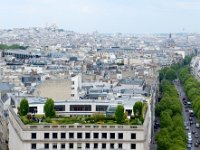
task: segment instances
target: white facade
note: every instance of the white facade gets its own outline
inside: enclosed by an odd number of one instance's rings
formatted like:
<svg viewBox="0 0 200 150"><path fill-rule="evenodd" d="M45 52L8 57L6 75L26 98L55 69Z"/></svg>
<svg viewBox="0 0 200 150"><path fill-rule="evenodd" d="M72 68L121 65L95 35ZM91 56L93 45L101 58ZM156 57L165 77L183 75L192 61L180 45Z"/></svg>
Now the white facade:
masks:
<svg viewBox="0 0 200 150"><path fill-rule="evenodd" d="M79 124L75 125L53 125L49 124L37 125L24 125L19 118L12 108L10 108L9 113L9 150L32 150L37 149L37 150L45 149L72 150L117 150L115 149L122 150L149 150L149 142L150 137L149 133L150 127L149 123L150 121L150 114L148 108L143 125L102 125L90 124L86 125Z"/></svg>
<svg viewBox="0 0 200 150"><path fill-rule="evenodd" d="M79 97L79 89L81 89L82 85L82 78L81 74L80 74L73 76L72 74L71 79L71 83L72 81L71 88L71 97L74 99L78 99Z"/></svg>

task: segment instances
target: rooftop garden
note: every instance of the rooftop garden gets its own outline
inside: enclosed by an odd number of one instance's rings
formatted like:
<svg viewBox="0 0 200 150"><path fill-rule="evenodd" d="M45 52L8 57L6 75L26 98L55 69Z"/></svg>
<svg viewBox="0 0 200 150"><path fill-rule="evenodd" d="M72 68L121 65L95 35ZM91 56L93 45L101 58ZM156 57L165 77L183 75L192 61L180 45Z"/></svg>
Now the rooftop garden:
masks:
<svg viewBox="0 0 200 150"><path fill-rule="evenodd" d="M20 106L18 110L18 113L22 121L25 125L35 125L52 124L56 125L61 124L96 124L117 125L142 125L144 121L144 119L147 109L147 104L145 103L140 102L136 102L134 106L133 107L134 116L128 117L124 110L124 109L123 105L118 105L115 112L112 116L106 116L105 114L101 113L96 113L91 116L75 116L71 117L63 116L56 115L56 113L54 109L54 102L52 99L48 99L45 104L44 109L45 115L41 115L35 114L35 115L28 113L29 111L29 107L28 102L24 97L21 101Z"/></svg>

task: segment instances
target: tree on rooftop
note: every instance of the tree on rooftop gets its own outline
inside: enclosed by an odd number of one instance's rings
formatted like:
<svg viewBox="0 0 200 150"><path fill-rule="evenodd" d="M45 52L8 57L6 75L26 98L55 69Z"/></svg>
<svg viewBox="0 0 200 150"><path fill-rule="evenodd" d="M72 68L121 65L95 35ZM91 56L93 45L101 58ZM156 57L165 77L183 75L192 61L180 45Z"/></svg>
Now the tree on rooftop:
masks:
<svg viewBox="0 0 200 150"><path fill-rule="evenodd" d="M45 103L44 108L45 116L47 117L51 117L49 118L55 117L56 113L54 107L54 101L50 98L49 97Z"/></svg>
<svg viewBox="0 0 200 150"><path fill-rule="evenodd" d="M115 112L115 118L118 124L119 123L120 124L124 122L125 118L123 117L125 116L124 111L124 106L122 105L118 105Z"/></svg>
<svg viewBox="0 0 200 150"><path fill-rule="evenodd" d="M142 117L142 113L143 103L141 102L136 102L133 107L133 111L135 116L138 117Z"/></svg>
<svg viewBox="0 0 200 150"><path fill-rule="evenodd" d="M28 111L29 113L29 105L27 99L25 97L21 100L19 110L19 114L20 116L24 116L27 115Z"/></svg>

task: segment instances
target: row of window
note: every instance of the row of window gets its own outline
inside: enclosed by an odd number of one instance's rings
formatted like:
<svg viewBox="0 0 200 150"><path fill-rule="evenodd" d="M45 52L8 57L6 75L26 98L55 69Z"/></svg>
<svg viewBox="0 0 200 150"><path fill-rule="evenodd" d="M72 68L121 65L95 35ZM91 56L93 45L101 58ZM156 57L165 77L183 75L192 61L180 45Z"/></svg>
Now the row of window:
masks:
<svg viewBox="0 0 200 150"><path fill-rule="evenodd" d="M118 132L117 137L115 133L110 133L109 136L110 134L110 139L123 139L124 137L123 133L119 133ZM93 138L95 139L99 139L100 137L100 133L93 133ZM108 135L108 133L101 133L101 139L107 139ZM75 137L75 133L71 132L69 132L69 139L74 139ZM87 132L86 132L84 137L86 138L84 139L90 139L91 137L91 133ZM60 138L62 139L66 139L66 134L67 133L63 132L61 133L60 134ZM78 131L77 135L77 139L82 139L83 137L83 133L80 132L80 134ZM31 139L37 139L37 133L31 133ZM49 139L50 137L50 133L44 133L44 139ZM58 137L58 133L52 133L52 137L53 139L57 139ZM131 139L136 139L136 133L131 133Z"/></svg>
<svg viewBox="0 0 200 150"><path fill-rule="evenodd" d="M70 111L92 111L92 106L90 105L70 105ZM106 111L108 106L106 105L96 105L96 111ZM56 111L65 111L65 105L55 105L54 108ZM37 107L30 107L29 110L31 113L37 113ZM73 95L74 97L74 94Z"/></svg>
<svg viewBox="0 0 200 150"><path fill-rule="evenodd" d="M112 143L108 144L104 143L99 144L97 143L92 144L88 143L85 143L85 149L89 149L91 148L98 149L100 146L102 149L106 149L108 145L109 149L113 149L117 148L114 146L116 145L118 149L123 149L123 144L121 143L116 144ZM48 143L44 143L44 149L50 149L50 144ZM37 149L37 145L36 143L32 143L31 145L31 149ZM74 143L69 143L68 148L70 149L74 149L75 147L74 148ZM57 143L53 143L52 146L53 149L57 149L58 148L58 144ZM63 149L67 148L65 143L61 143L60 146L61 149ZM130 144L130 149L136 149L136 144L132 144L134 143ZM77 149L82 149L82 143L77 143Z"/></svg>

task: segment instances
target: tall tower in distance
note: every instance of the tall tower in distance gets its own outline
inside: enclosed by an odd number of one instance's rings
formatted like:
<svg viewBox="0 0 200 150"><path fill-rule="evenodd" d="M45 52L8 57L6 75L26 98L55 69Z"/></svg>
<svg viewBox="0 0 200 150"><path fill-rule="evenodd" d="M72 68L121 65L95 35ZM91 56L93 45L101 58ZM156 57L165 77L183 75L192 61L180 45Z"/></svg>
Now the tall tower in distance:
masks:
<svg viewBox="0 0 200 150"><path fill-rule="evenodd" d="M171 32L169 35L169 39L173 38L172 37Z"/></svg>

